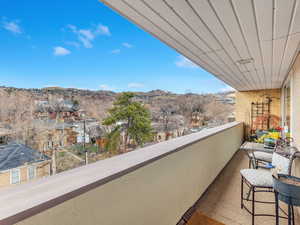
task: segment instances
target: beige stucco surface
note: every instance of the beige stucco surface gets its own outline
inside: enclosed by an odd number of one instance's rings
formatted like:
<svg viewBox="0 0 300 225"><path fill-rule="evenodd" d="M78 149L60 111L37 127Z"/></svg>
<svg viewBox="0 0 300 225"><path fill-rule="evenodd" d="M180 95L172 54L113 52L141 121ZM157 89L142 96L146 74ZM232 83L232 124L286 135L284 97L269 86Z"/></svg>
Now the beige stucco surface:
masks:
<svg viewBox="0 0 300 225"><path fill-rule="evenodd" d="M300 57L299 53L287 77L285 84L289 83L290 81L290 101L291 106L290 111L291 109L290 114L291 121L290 126L291 134L294 140L292 144L300 150ZM298 157L294 162L292 169L292 175L294 175L298 177L300 177L300 160ZM282 115L284 115L284 107L285 109L284 100L284 87L282 90L282 95L281 104ZM300 217L300 208L297 209L298 213Z"/></svg>
<svg viewBox="0 0 300 225"><path fill-rule="evenodd" d="M291 129L292 135L295 140L296 145L300 148L300 56L298 56L292 69L290 73L291 85L291 115Z"/></svg>
<svg viewBox="0 0 300 225"><path fill-rule="evenodd" d="M36 178L40 178L51 175L50 174L50 162L45 161L45 162L38 163L34 164L36 167ZM11 186L11 171L9 170L5 170L7 171L1 171L0 174L0 188L6 187L7 186ZM20 169L20 182L23 183L28 181L28 166L22 166L17 169Z"/></svg>
<svg viewBox="0 0 300 225"><path fill-rule="evenodd" d="M281 94L281 90L279 89L270 89L266 90L258 90L238 92L236 94L236 105L235 110L236 116L236 120L240 122L244 122L246 131L246 135L248 134L251 124L251 103L254 102L261 102L266 101L266 97L270 97L272 101L270 105L271 123L271 128L280 125L281 110L280 106Z"/></svg>
<svg viewBox="0 0 300 225"><path fill-rule="evenodd" d="M294 143L297 148L300 149L300 56L299 54L291 70L289 75L291 80L291 132L294 139ZM300 177L300 159L296 159L294 165L293 175ZM298 212L300 216L300 210L298 207Z"/></svg>
<svg viewBox="0 0 300 225"><path fill-rule="evenodd" d="M243 133L243 124L236 124L235 126L226 129L214 135L202 138L199 141L180 150L144 166L119 178L113 180L105 184L36 215L18 223L20 225L93 225L97 224L106 225L166 225L175 224L183 214L203 193L216 177L238 149L242 141ZM164 142L157 145L158 149Z"/></svg>

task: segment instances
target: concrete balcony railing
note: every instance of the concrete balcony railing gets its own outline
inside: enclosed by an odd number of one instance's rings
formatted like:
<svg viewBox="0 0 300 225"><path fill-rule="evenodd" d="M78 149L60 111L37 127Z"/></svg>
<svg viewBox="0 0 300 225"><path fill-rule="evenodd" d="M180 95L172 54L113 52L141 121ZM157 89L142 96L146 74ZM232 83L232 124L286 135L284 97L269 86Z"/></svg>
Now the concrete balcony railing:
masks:
<svg viewBox="0 0 300 225"><path fill-rule="evenodd" d="M121 155L78 168L50 177L6 189L0 190L0 224L45 225L136 225L167 225L176 224L185 212L206 190L239 148L243 138L243 124L235 122L146 147L142 149Z"/></svg>

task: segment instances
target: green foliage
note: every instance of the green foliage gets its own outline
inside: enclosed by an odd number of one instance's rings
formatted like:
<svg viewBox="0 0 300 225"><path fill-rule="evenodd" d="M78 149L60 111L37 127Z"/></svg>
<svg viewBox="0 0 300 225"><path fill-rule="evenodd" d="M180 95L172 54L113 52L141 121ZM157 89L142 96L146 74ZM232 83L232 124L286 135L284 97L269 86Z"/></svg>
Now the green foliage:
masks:
<svg viewBox="0 0 300 225"><path fill-rule="evenodd" d="M65 156L65 152L59 152L59 157L64 157Z"/></svg>
<svg viewBox="0 0 300 225"><path fill-rule="evenodd" d="M81 144L77 144L72 146L71 146L70 150L71 150L77 155L84 155L86 151L90 153L95 152L93 153L98 153L99 150L97 145L93 145L87 144L85 147Z"/></svg>
<svg viewBox="0 0 300 225"><path fill-rule="evenodd" d="M76 106L79 106L79 101L77 100L73 100L73 104Z"/></svg>
<svg viewBox="0 0 300 225"><path fill-rule="evenodd" d="M121 131L120 126L116 126L110 133L108 133L106 137L108 141L107 141L105 145L105 149L110 151L114 153L116 153L118 150L120 146L120 142L121 138L120 139L121 133Z"/></svg>
<svg viewBox="0 0 300 225"><path fill-rule="evenodd" d="M130 92L125 92L118 97L114 104L113 108L109 110L109 116L103 120L103 125L112 126L116 127L112 132L114 133L118 131L121 135L122 130L125 134L124 141L124 149L126 150L129 140L131 140L138 145L143 145L147 141L151 140L152 136L151 117L149 110L144 107L140 102L133 101L134 93ZM116 138L117 134L111 134L111 138L112 137Z"/></svg>

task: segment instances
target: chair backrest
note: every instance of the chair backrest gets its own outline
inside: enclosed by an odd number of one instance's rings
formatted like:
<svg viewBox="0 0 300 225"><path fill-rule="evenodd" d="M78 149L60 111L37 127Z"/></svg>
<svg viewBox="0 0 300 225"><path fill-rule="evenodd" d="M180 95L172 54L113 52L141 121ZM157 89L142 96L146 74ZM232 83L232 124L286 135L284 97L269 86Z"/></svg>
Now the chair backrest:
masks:
<svg viewBox="0 0 300 225"><path fill-rule="evenodd" d="M276 169L278 169L278 173L282 174L289 175L290 167L290 159L285 157L281 155L276 152L273 153L272 161L272 165L275 166Z"/></svg>
<svg viewBox="0 0 300 225"><path fill-rule="evenodd" d="M291 146L292 142L293 144L294 139L290 137L287 137L283 139L281 138L277 139L276 142L275 147L275 151L277 150L281 151L286 148Z"/></svg>
<svg viewBox="0 0 300 225"><path fill-rule="evenodd" d="M286 155L287 151L284 151L284 155L283 155L279 153L283 153L279 151L275 151L273 154L272 159L272 165L276 167L279 170L278 173L287 175L291 175L291 173L293 161L297 153L299 152L297 148L294 147L286 147L285 150L288 148L289 152L289 154L287 154Z"/></svg>

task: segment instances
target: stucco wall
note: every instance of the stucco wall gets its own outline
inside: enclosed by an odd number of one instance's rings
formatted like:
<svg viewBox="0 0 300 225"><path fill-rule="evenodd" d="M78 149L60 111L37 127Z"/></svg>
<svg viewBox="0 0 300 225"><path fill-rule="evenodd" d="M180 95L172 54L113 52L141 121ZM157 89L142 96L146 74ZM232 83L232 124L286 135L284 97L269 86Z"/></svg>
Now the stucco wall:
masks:
<svg viewBox="0 0 300 225"><path fill-rule="evenodd" d="M1 172L0 175L0 187L6 186L10 185L10 172L8 171L4 172Z"/></svg>
<svg viewBox="0 0 300 225"><path fill-rule="evenodd" d="M272 101L270 106L271 120L271 124L270 124L272 127L281 125L280 124L281 111L280 107L281 91L280 89L271 89L267 90L259 90L239 92L236 93L236 107L235 105L236 120L240 122L244 122L245 126L245 135L248 135L249 133L250 128L251 124L251 103L254 102L262 102L266 100L266 97L271 97Z"/></svg>
<svg viewBox="0 0 300 225"><path fill-rule="evenodd" d="M294 144L300 151L300 55L298 55L292 68L289 74L289 78L291 83L291 132L292 136L294 139ZM296 159L294 164L293 171L292 170L294 176L300 177L300 159ZM298 209L298 213L300 216L300 209Z"/></svg>
<svg viewBox="0 0 300 225"><path fill-rule="evenodd" d="M31 217L18 223L20 225L93 225L97 224L106 225L167 225L176 224L184 213L204 192L239 148L242 141L243 133L243 124L237 124L237 125L220 132L201 139L200 141L196 142L153 162L87 192ZM165 143L161 143L156 146L161 146ZM175 142L172 139L170 143Z"/></svg>
<svg viewBox="0 0 300 225"><path fill-rule="evenodd" d="M295 145L300 149L300 56L298 56L295 62L289 75L290 75L291 83L291 129L292 135L295 141ZM295 164L295 168L294 173L296 176L300 177L300 160L297 160Z"/></svg>
<svg viewBox="0 0 300 225"><path fill-rule="evenodd" d="M41 163L35 164L36 168L36 178L40 178L45 176L49 176L50 174L50 162L43 162ZM10 170L8 170L0 172L0 188L11 185L10 182ZM19 167L20 171L20 182L23 183L28 181L28 167L26 166L22 166L24 167Z"/></svg>
<svg viewBox="0 0 300 225"><path fill-rule="evenodd" d="M299 55L290 73L291 85L291 129L292 135L295 139L295 143L300 147L300 57Z"/></svg>

